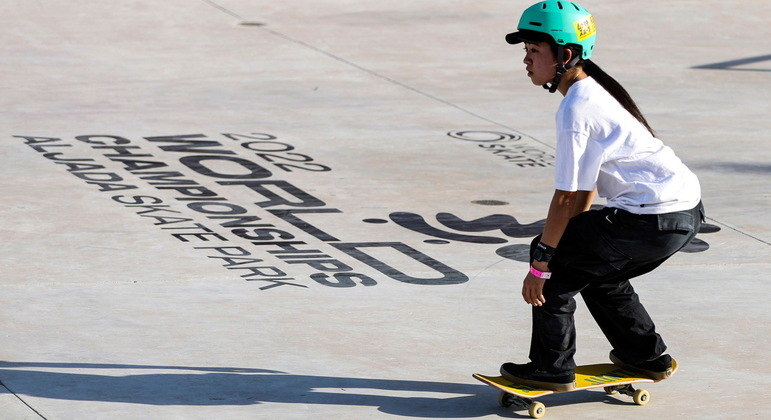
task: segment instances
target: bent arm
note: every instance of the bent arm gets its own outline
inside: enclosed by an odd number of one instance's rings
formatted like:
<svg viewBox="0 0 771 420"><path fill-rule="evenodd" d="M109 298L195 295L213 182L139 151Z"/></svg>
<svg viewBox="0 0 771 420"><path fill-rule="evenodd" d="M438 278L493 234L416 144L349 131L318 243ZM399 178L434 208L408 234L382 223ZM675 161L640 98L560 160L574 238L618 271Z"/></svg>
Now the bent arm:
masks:
<svg viewBox="0 0 771 420"><path fill-rule="evenodd" d="M550 206L541 242L549 246L556 248L565 230L569 220L574 216L589 209L597 191L577 191L573 192L560 190L555 190ZM546 280L534 276L528 272L523 283L522 295L526 302L535 306L541 306L545 301L543 294L543 287ZM531 261L532 267L540 271L550 271L547 262L537 261Z"/></svg>

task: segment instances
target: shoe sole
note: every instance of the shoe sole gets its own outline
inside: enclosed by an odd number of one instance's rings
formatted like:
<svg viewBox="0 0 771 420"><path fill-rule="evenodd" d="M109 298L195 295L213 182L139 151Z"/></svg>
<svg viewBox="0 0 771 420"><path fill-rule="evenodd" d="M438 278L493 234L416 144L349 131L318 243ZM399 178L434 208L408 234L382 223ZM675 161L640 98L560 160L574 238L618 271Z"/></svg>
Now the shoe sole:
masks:
<svg viewBox="0 0 771 420"><path fill-rule="evenodd" d="M539 389L551 390L557 392L567 392L575 390L576 386L575 382L562 384L563 383L545 382L525 379L513 376L501 370L502 377L511 382L518 385L524 385Z"/></svg>
<svg viewBox="0 0 771 420"><path fill-rule="evenodd" d="M678 368L678 364L674 358L672 360L671 367L665 371L661 372L651 371L639 368L624 362L618 358L611 352L609 356L612 363L626 369L634 372L643 374L651 378L656 382L662 381L668 379L676 372Z"/></svg>

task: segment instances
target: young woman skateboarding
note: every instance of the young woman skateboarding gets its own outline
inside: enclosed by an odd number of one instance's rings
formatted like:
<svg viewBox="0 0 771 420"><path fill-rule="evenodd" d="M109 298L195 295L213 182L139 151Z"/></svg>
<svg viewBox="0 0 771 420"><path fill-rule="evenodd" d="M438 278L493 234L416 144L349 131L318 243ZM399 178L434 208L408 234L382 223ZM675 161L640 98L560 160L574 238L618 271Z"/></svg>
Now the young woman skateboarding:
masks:
<svg viewBox="0 0 771 420"><path fill-rule="evenodd" d="M504 363L500 373L513 382L562 391L574 388L575 329L574 325L575 295L580 293L594 318L612 346L610 358L614 363L661 380L671 377L676 367L654 325L628 280L654 269L687 244L699 230L703 217L699 180L655 134L625 89L590 60L595 45L596 31L593 16L580 5L568 1L546 0L525 9L515 32L506 35L506 42L525 46L525 69L532 83L564 95L556 115L556 161L555 190L549 209L543 234L535 238L531 247L531 267L523 283L522 296L532 307L533 327L529 358L532 362L525 364ZM596 193L608 201L602 210L589 210Z"/></svg>

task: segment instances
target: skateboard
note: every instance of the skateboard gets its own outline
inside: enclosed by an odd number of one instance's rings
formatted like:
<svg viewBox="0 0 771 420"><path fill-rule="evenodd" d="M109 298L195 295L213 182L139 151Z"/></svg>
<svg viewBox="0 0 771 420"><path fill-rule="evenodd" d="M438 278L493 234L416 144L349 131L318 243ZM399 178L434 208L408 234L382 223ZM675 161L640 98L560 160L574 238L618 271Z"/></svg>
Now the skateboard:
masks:
<svg viewBox="0 0 771 420"><path fill-rule="evenodd" d="M632 396L635 404L644 405L650 401L650 393L643 389L635 389L632 384L639 383L650 383L655 381L643 375L626 370L614 364L595 364L576 367L575 372L576 388L570 391L557 391L535 388L530 386L513 383L500 376L487 376L475 373L473 377L489 385L501 390L498 399L499 405L503 407L514 406L523 409L527 409L531 418L542 418L546 413L546 405L533 399L556 393L577 391L603 387L606 393L610 395L618 393Z"/></svg>

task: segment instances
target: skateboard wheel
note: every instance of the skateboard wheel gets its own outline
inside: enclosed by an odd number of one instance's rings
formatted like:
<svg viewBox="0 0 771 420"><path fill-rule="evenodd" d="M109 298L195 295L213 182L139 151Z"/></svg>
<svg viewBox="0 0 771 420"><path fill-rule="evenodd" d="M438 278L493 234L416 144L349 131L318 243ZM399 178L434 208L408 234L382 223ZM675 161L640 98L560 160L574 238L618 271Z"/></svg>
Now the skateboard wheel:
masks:
<svg viewBox="0 0 771 420"><path fill-rule="evenodd" d="M615 387L611 386L607 387L604 387L604 389L605 393L609 395L613 395L618 393L618 391Z"/></svg>
<svg viewBox="0 0 771 420"><path fill-rule="evenodd" d="M509 394L503 391L501 391L498 396L498 402L499 406L506 408L511 406L512 404L512 396Z"/></svg>
<svg viewBox="0 0 771 420"><path fill-rule="evenodd" d="M647 390L641 389L639 389L634 392L633 399L634 403L641 406L646 405L650 400L650 394Z"/></svg>
<svg viewBox="0 0 771 420"><path fill-rule="evenodd" d="M528 411L529 414L531 418L533 418L538 419L543 417L546 413L546 408L544 404L539 402L534 402L529 406Z"/></svg>

